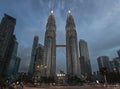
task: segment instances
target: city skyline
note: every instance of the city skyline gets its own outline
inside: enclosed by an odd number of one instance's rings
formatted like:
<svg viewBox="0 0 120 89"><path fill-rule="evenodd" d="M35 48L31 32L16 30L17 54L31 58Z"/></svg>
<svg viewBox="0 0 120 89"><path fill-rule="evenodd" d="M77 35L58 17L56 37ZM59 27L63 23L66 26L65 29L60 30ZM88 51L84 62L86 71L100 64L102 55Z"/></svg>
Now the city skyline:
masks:
<svg viewBox="0 0 120 89"><path fill-rule="evenodd" d="M19 45L18 51L18 55L22 56L22 62L23 66L21 66L21 70L25 70L28 69L28 65L30 62L30 57L32 46L32 41L35 35L38 35L40 39L39 38L39 43L40 43L44 44L44 40L45 26L47 22L47 17L48 17L51 10L53 10L56 19L57 31L57 36L56 41L57 39L57 44L65 44L65 24L66 20L65 19L67 16L68 10L71 10L72 14L73 14L76 25L76 28L78 40L82 39L86 40L88 44L92 68L94 70L96 70L97 62L96 60L98 56L105 55L109 56L111 58L110 59L115 57L117 56L117 52L120 48L120 41L118 38L120 37L119 33L120 23L119 21L120 17L119 15L120 11L119 9L120 5L120 1L118 0L115 1L111 0L101 0L97 1L93 0L89 1L90 0L79 0L75 1L71 0L52 0L54 1L48 0L36 0L38 1L30 0L26 0L26 2L23 1L25 0L16 1L12 2L8 0L4 1L5 0L1 0L0 7L1 5L0 12L0 20L1 20L4 14L5 13L6 13L17 19L17 22L15 28L15 34L17 38L17 40L20 46ZM58 63L62 64L63 68L65 67L66 68L65 62L66 56L64 55L65 51L65 49L57 49L57 57L56 59Z"/></svg>

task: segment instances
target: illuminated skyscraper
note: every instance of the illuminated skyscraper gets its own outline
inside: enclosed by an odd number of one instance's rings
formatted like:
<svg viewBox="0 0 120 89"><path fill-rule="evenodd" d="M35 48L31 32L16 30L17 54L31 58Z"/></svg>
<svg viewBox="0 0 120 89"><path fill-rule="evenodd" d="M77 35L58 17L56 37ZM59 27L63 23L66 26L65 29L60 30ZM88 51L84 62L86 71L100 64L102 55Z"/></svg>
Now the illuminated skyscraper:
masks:
<svg viewBox="0 0 120 89"><path fill-rule="evenodd" d="M48 18L48 20L46 26L45 38L44 45L44 65L47 66L47 67L45 71L45 75L48 76L52 76L52 77L56 75L56 25L55 18L52 10Z"/></svg>
<svg viewBox="0 0 120 89"><path fill-rule="evenodd" d="M69 11L67 16L66 25L66 59L67 63L66 61L67 65L67 74L71 76L75 76L74 75L80 76L80 63L78 57L78 53L77 38L76 28L75 24L74 19L71 12Z"/></svg>
<svg viewBox="0 0 120 89"><path fill-rule="evenodd" d="M43 70L44 70L45 66L43 65L43 57L44 57L44 46L40 44L37 46L37 49L36 49L36 57L35 57L35 62L34 62L34 74L33 73L35 79L39 80L41 78L41 76L45 76L43 75ZM38 78L38 79L37 78Z"/></svg>

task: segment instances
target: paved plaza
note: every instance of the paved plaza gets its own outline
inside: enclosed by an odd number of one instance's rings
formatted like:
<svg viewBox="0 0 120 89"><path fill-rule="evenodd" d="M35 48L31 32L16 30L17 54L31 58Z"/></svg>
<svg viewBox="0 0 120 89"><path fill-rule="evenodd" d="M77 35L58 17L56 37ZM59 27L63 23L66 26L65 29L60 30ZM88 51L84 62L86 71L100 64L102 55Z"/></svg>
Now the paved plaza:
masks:
<svg viewBox="0 0 120 89"><path fill-rule="evenodd" d="M112 86L114 85L110 86L94 86L87 85L83 86L53 86L39 87L24 87L24 89L120 89L120 85L118 86Z"/></svg>

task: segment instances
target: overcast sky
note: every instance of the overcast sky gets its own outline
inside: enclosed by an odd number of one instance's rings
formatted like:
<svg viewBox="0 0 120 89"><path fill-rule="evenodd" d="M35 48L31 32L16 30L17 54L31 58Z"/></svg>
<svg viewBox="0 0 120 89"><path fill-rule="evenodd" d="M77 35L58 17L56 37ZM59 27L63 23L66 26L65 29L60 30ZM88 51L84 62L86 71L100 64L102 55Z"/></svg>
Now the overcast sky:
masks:
<svg viewBox="0 0 120 89"><path fill-rule="evenodd" d="M79 39L84 39L88 43L90 58L92 66L93 71L97 70L97 62L96 60L98 56L104 55L109 56L110 60L115 57L117 57L117 53L116 51L120 49L120 0L0 0L0 21L4 15L4 13L6 13L12 16L17 19L17 21L15 29L15 34L19 43L18 54L18 56L20 56L22 60L21 62L20 71L26 71L28 68L30 62L30 58L31 50L33 39L34 36L37 35L39 36L39 43L43 44L44 42L44 32L45 34L47 20L51 10L55 11L54 12L55 17L57 26L57 44L65 44L65 29L66 19L68 12L69 9L72 13L76 24L77 36L79 42ZM65 70L66 66L66 55L65 48L57 48L57 70L61 69Z"/></svg>

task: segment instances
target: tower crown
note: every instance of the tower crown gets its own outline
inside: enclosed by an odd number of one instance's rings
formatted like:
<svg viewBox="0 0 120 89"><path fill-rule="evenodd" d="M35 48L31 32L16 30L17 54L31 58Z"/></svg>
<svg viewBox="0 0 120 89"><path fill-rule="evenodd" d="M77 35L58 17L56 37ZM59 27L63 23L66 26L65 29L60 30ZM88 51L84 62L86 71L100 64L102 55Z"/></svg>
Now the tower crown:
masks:
<svg viewBox="0 0 120 89"><path fill-rule="evenodd" d="M48 18L46 26L46 30L56 30L56 25L55 18L52 10Z"/></svg>
<svg viewBox="0 0 120 89"><path fill-rule="evenodd" d="M70 10L68 12L66 23L66 28L71 27L69 28L73 28L71 29L75 28L75 24L73 16Z"/></svg>

